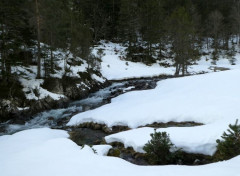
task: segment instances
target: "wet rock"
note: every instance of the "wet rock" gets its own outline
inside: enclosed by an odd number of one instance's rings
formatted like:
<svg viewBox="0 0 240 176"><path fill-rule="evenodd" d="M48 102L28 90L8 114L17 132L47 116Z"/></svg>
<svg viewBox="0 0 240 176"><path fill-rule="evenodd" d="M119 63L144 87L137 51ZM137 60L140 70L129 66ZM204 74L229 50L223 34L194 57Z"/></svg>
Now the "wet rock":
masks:
<svg viewBox="0 0 240 176"><path fill-rule="evenodd" d="M48 118L49 121L53 121L54 119L54 117L48 117Z"/></svg>
<svg viewBox="0 0 240 176"><path fill-rule="evenodd" d="M68 102L69 100L67 98L63 98L59 100L55 100L53 99L49 96L46 97L46 98L38 100L39 101L32 100L29 102L30 110L32 113L32 114L40 112L40 111L52 109L59 107L59 106L64 104Z"/></svg>
<svg viewBox="0 0 240 176"><path fill-rule="evenodd" d="M95 145L100 144L104 141L103 139L107 134L100 130L94 130L86 128L74 128L70 133L69 131L70 137L70 139L74 141L76 144L81 145L86 145L84 144L91 145Z"/></svg>

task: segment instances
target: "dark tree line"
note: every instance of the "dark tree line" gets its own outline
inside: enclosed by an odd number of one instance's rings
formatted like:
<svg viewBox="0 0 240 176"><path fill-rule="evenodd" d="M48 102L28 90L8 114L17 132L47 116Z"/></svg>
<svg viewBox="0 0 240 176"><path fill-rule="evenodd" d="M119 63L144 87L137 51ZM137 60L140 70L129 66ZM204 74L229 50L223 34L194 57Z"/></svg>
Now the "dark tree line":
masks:
<svg viewBox="0 0 240 176"><path fill-rule="evenodd" d="M44 58L43 55L46 50L51 53L45 64L45 74L54 72L54 58L53 49L60 48L75 55L87 60L92 59L89 55L91 46L101 40L107 40L124 43L128 46L127 50L128 54L126 59L144 62L148 64L167 58L172 60L176 68L176 74L186 74L188 65L195 61L201 54L199 49L204 45L213 49L212 56L213 64L218 58L219 52L224 50L229 57L233 57L235 51L231 44L236 38L239 45L240 39L240 0L135 0L16 0L0 0L0 46L1 64L0 71L2 80L7 81L11 76L11 66L18 64L24 65L33 64L33 58L36 58L35 63L38 67L38 78L43 77L41 70L41 63ZM37 49L34 53L30 52L30 48ZM47 44L44 48L41 43Z"/></svg>

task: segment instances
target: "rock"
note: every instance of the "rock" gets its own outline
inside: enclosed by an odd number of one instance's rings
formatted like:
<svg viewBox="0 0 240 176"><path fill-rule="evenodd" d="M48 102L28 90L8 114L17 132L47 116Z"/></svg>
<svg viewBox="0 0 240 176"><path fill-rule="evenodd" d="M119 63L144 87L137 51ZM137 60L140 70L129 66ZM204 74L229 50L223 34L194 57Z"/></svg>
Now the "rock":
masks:
<svg viewBox="0 0 240 176"><path fill-rule="evenodd" d="M102 129L104 132L109 134L110 132L111 134L111 129L110 129L106 126L105 125Z"/></svg>
<svg viewBox="0 0 240 176"><path fill-rule="evenodd" d="M51 92L58 94L63 94L63 91L62 80L58 78L47 78L46 80L45 78L43 85L41 86L45 89L46 89Z"/></svg>
<svg viewBox="0 0 240 176"><path fill-rule="evenodd" d="M95 131L96 130L101 130L102 127L100 126L102 125L96 124L94 126Z"/></svg>
<svg viewBox="0 0 240 176"><path fill-rule="evenodd" d="M18 103L16 101L14 104L14 101L12 101L5 99L0 99L0 122L2 122L8 120L8 119L16 117L20 112L19 111L16 104Z"/></svg>
<svg viewBox="0 0 240 176"><path fill-rule="evenodd" d="M53 121L54 119L54 117L48 117L48 118L49 121Z"/></svg>
<svg viewBox="0 0 240 176"><path fill-rule="evenodd" d="M108 156L120 157L121 152L120 151L118 148L114 148L110 149L107 155Z"/></svg>
<svg viewBox="0 0 240 176"><path fill-rule="evenodd" d="M95 130L87 128L73 128L71 132L69 132L70 136L71 141L72 140L79 145L85 145L83 144L92 145L101 144L103 141L103 139L107 134L99 130Z"/></svg>

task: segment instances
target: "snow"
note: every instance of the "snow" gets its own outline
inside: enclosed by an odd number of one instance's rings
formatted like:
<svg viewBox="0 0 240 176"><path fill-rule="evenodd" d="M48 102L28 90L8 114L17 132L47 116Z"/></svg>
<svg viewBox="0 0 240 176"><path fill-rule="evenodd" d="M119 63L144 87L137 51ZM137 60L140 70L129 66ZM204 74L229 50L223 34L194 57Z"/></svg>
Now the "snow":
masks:
<svg viewBox="0 0 240 176"><path fill-rule="evenodd" d="M105 156L109 153L107 152L113 147L110 145L95 145L92 147L95 151L96 149L96 154L103 156Z"/></svg>
<svg viewBox="0 0 240 176"><path fill-rule="evenodd" d="M73 116L67 125L72 126L87 122L93 122L101 124L105 124L109 127L117 125L135 128L156 122L184 122L191 121L205 124L203 126L195 127L169 128L162 130L169 132L174 144L188 152L199 153L211 155L216 151L216 139L220 138L221 134L227 129L229 124L233 124L240 115L240 111L239 107L240 101L240 94L239 90L240 84L240 70L232 70L230 71L219 72L165 80L159 81L157 86L154 90L136 91L126 93L113 99L111 103L96 109L84 112ZM134 135L129 131L107 137L108 142L117 141L123 142L127 146L131 146L137 151L142 152L142 147L149 139L149 135L153 130L149 128L145 128L132 131ZM146 132L143 130L149 130Z"/></svg>
<svg viewBox="0 0 240 176"><path fill-rule="evenodd" d="M21 111L27 110L31 107L17 107L18 110Z"/></svg>
<svg viewBox="0 0 240 176"><path fill-rule="evenodd" d="M163 74L173 75L174 73L174 68L167 68L161 67L157 64L153 64L152 66L148 66L142 63L136 63L128 61L123 61L119 59L118 55L108 55L104 57L103 56L102 68L102 72L103 76L110 80L118 80L130 78L145 77L150 77L157 76ZM126 62L128 63L126 66Z"/></svg>
<svg viewBox="0 0 240 176"><path fill-rule="evenodd" d="M103 76L109 80L118 80L130 78L149 77L157 76L163 74L170 74L170 75L174 74L174 70L175 70L173 67L169 68L160 67L159 64L155 64L151 66L148 66L142 63L136 63L119 59L126 56L126 47L125 47L120 44L109 42L108 43L102 42L101 46L94 47L92 52L97 56L99 55L97 53L99 49L102 49L104 53L101 59L102 59L101 66L101 72Z"/></svg>
<svg viewBox="0 0 240 176"><path fill-rule="evenodd" d="M87 122L93 122L106 125L110 127L117 125L130 126L131 130L110 135L105 137L106 143L121 142L126 147L131 147L138 152L144 152L143 147L150 139L150 134L154 132L154 128L146 127L138 127L157 122L178 122L191 121L205 124L197 127L180 127L158 128L157 131L166 131L170 136L172 143L186 152L213 155L216 150L216 139L219 139L230 123L233 124L240 114L239 104L240 100L240 72L239 68L240 60L240 54L236 53L236 65L230 65L229 60L221 56L215 66L211 64L210 55L202 56L196 64L189 67L188 71L192 74L204 72L212 72L230 69L230 71L219 72L181 78L176 78L160 81L155 89L151 90L129 92L113 99L111 103L96 109L88 111L75 115L67 125L72 126ZM26 130L10 135L0 136L0 174L4 176L51 176L56 175L61 176L94 175L117 175L137 175L141 176L149 175L188 176L192 175L201 176L210 176L214 175L223 176L239 176L240 155L227 161L200 166L137 166L118 158L106 156L111 147L110 145L96 145L92 147L86 146L82 148L69 139L68 132L61 130L54 130L46 128L37 128L45 125L40 122L49 116L43 115L29 122L37 129ZM172 66L167 68L160 66L159 62L150 66L140 63L125 61L126 54L125 47L120 44L102 42L102 44L93 48L93 55L101 57L101 72L104 78L92 73L91 78L102 83L106 80L119 80L131 78L148 77L163 75L173 75L176 69ZM40 86L44 83L42 79L36 79L37 67L33 66L26 67L22 66L15 66L12 71L19 75L27 99L42 99L49 96L55 100L62 99L65 95L52 93ZM67 76L80 78L79 72L86 72L88 63L80 58L75 59L83 64L75 65L70 65L63 60L73 58L73 54L57 49L54 54L57 58L55 63L59 68L50 76L61 79L65 72L64 67L65 63L69 69ZM25 129L29 124L23 125L12 125L8 127L14 131ZM61 118L63 110L52 110L53 114L57 112ZM122 92L127 92L135 87L127 87ZM91 102L93 98L90 97L85 103ZM87 85L82 81L78 86ZM99 97L93 101L99 101L103 97ZM19 107L23 111L26 107ZM97 51L103 50L102 54Z"/></svg>
<svg viewBox="0 0 240 176"><path fill-rule="evenodd" d="M41 86L45 80L41 79L36 79L37 75L37 66L31 66L31 65L26 67L24 66L16 66L12 67L12 72L16 73L18 75L19 79L20 82L23 87L23 90L27 99L32 100L36 100L43 99L49 96L50 97L55 100L58 100L66 97L62 94L59 94L53 93L45 89ZM57 67L58 68L54 68L54 74L50 74L51 77L60 79L65 75L71 77L77 78L81 78L79 74L79 73L84 72L88 71L87 70L88 65L87 65L86 61L78 57L74 57L72 53L68 51L60 50L62 49L58 49L52 52L55 57L54 59L54 63ZM107 80L104 78L94 74L93 73L92 78L101 83L105 82ZM45 73L44 66L44 62L42 59L42 77ZM83 83L85 82L80 82L82 83L77 85L79 88L82 84L84 87L89 88L90 87ZM68 61L73 58L76 63L72 64L70 62L66 62L66 60ZM50 58L50 52L46 50L46 55L47 53L49 57L47 58ZM65 65L67 68L68 72L65 71ZM41 43L42 46L45 46L45 44Z"/></svg>
<svg viewBox="0 0 240 176"><path fill-rule="evenodd" d="M91 75L92 77L92 79L94 79L101 83L103 83L107 80L103 78L98 76L95 74Z"/></svg>
<svg viewBox="0 0 240 176"><path fill-rule="evenodd" d="M125 88L124 87L123 92L131 91L130 90L135 88L135 86L131 86L129 87Z"/></svg>
<svg viewBox="0 0 240 176"><path fill-rule="evenodd" d="M180 78L176 78L159 81L157 86L154 90L135 91L124 94L113 99L111 103L96 109L78 114L72 117L68 125L77 125L86 122L90 122L103 123L110 127L117 125L125 125L134 128L155 122L166 122L173 121L177 122L188 121L193 121L206 124L212 123L220 120L229 124L234 121L240 115L240 110L238 105L240 102L240 93L238 89L240 85L240 70L232 70L223 72L211 73L203 75L199 75Z"/></svg>
<svg viewBox="0 0 240 176"><path fill-rule="evenodd" d="M208 155L212 155L215 153L217 144L216 143L216 139L220 139L224 129L227 129L227 125L222 125L218 126L214 125L207 125L196 127L177 127L165 128L157 129L157 132L166 132L170 135L170 139L174 145L178 148L180 148L184 151L190 153L203 154ZM154 128L146 127L142 127L144 128L140 128L122 132L105 137L106 142L109 143L116 142L120 142L124 144L125 148L129 147L133 147L134 150L141 153L145 153L142 147L151 139L150 134L154 132Z"/></svg>
<svg viewBox="0 0 240 176"><path fill-rule="evenodd" d="M101 41L100 45L94 47L92 52L95 56L100 57L102 61L101 64L101 72L103 76L109 80L120 80L132 78L151 77L162 75L174 75L175 71L175 67L171 66L166 68L159 65L159 61L155 64L149 66L139 62L133 62L124 60L127 56L126 50L127 48L121 44L103 41ZM188 70L190 74L193 74L209 72L214 72L213 67L219 67L231 69L239 69L240 59L240 53L236 53L235 59L236 58L235 65L231 65L228 59L224 56L220 56L218 61L216 61L216 65L211 64L212 60L210 58L211 54L206 55L201 57L194 65L189 66ZM170 58L163 61L173 65ZM206 54L212 51L206 49L202 49ZM99 54L98 50L102 50L102 54Z"/></svg>
<svg viewBox="0 0 240 176"><path fill-rule="evenodd" d="M41 87L44 81L43 79L34 79L36 78L28 79L21 78L19 79L22 85L24 86L23 91L25 92L26 98L30 100L34 99L36 100L43 99L49 96L53 99L56 100L58 100L65 97L65 96L61 94L57 94L50 92L47 90Z"/></svg>
<svg viewBox="0 0 240 176"><path fill-rule="evenodd" d="M68 136L67 132L59 130L52 130L45 128L41 129L38 129L23 131L10 136L0 136L0 168L2 176L51 176L55 175L62 176L76 176L83 175L94 176L98 175L113 176L111 175L120 176L124 175L128 176L135 175L144 176L148 175L171 176L193 176L191 175L200 176L204 175L209 176L215 175L222 176L238 176L240 170L239 166L240 162L240 158L239 156L227 161L201 166L175 166L171 165L167 166L137 166L118 158L96 155L90 147L86 146L83 149L67 138Z"/></svg>

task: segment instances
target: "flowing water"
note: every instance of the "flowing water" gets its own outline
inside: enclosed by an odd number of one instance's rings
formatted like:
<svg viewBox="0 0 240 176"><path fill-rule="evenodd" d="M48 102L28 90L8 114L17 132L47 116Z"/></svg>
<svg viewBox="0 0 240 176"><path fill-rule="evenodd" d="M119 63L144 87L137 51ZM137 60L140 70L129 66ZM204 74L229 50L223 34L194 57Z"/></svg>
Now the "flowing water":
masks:
<svg viewBox="0 0 240 176"><path fill-rule="evenodd" d="M87 98L77 101L71 102L67 108L57 109L50 110L39 113L31 117L31 119L21 124L10 121L0 124L0 135L12 134L16 132L28 129L47 127L57 129L63 129L72 116L78 113L97 108L105 104L110 103L112 98L127 92L135 90L140 90L151 89L156 86L156 82L161 79L138 79L134 80L119 82L112 83L112 85L89 95Z"/></svg>
<svg viewBox="0 0 240 176"><path fill-rule="evenodd" d="M63 129L68 131L71 139L77 144L81 146L86 144L91 145L102 144L104 137L108 134L101 130L96 130L89 128L70 127L66 127L66 124L70 119L73 115L86 111L97 108L103 105L111 102L111 99L127 92L137 90L141 90L152 89L156 87L156 83L161 79L135 79L137 80L132 80L112 83L112 85L89 95L87 98L69 103L68 107L60 109L55 109L44 111L33 116L28 120L24 121L24 124L20 119L20 122L9 121L4 123L0 123L0 136L3 135L12 134L20 131L29 129L38 128L48 127L54 129ZM133 152L120 146L116 146L109 151L111 154L111 150L115 150L120 151L120 155L118 157L135 164L142 165L149 165L145 158L138 154ZM172 126L189 126L202 125L189 122L179 123L170 122L168 123L162 123L151 124L148 126L160 127L162 128ZM205 158L200 157L200 158L203 162ZM198 159L199 157L194 157Z"/></svg>

